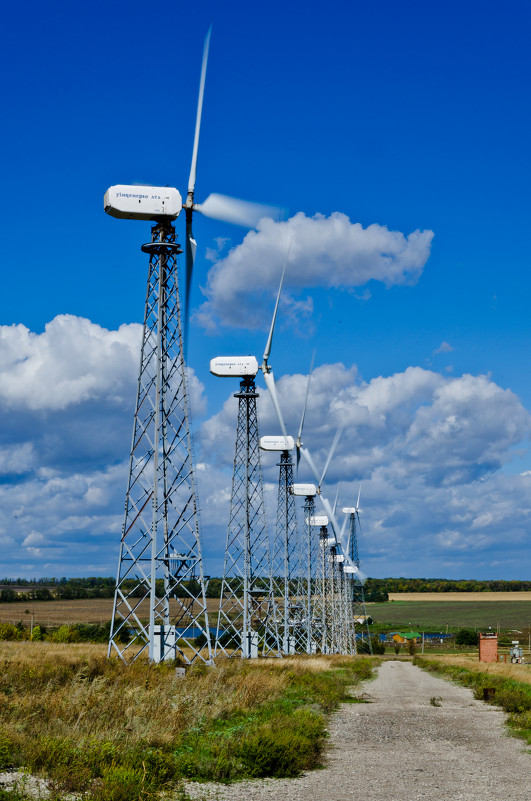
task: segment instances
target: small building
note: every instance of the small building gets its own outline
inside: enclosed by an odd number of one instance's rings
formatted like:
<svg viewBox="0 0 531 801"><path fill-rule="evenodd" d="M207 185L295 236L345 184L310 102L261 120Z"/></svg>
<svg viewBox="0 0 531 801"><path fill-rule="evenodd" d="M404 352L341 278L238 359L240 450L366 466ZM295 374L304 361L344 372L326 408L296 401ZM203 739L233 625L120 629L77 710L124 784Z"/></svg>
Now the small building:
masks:
<svg viewBox="0 0 531 801"><path fill-rule="evenodd" d="M417 632L413 632L397 633L399 632L392 634L392 640L396 643L405 643L409 641L416 642L421 639L421 634Z"/></svg>
<svg viewBox="0 0 531 801"><path fill-rule="evenodd" d="M489 631L489 632L479 634L479 662L497 662L498 658L498 640L496 632Z"/></svg>

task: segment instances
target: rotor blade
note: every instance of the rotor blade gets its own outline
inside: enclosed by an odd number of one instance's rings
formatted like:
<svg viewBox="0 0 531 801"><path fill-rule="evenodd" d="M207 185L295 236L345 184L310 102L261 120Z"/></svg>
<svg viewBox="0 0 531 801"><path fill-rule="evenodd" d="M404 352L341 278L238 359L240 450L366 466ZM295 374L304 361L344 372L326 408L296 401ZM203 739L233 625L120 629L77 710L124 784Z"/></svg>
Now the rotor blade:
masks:
<svg viewBox="0 0 531 801"><path fill-rule="evenodd" d="M260 219L267 217L275 220L279 219L279 209L275 207L251 202L214 193L209 195L203 203L195 204L193 208L207 217L249 228L256 228Z"/></svg>
<svg viewBox="0 0 531 801"><path fill-rule="evenodd" d="M297 439L297 444L300 449L301 443L302 433L304 424L306 411L308 402L311 376L313 369L315 357L315 348L312 355L306 390L305 402Z"/></svg>
<svg viewBox="0 0 531 801"><path fill-rule="evenodd" d="M358 512L356 512L357 523L360 537L363 537L363 534L361 526L361 522L360 517Z"/></svg>
<svg viewBox="0 0 531 801"><path fill-rule="evenodd" d="M358 567L347 557L346 560L346 564L353 568L354 572L353 575L355 575L357 580L362 584L365 584L367 577L365 573Z"/></svg>
<svg viewBox="0 0 531 801"><path fill-rule="evenodd" d="M290 242L278 290L272 319L268 338L263 356L263 364L266 369L271 349L274 330L278 308L280 298L288 261L289 257L289 253L291 246L291 239Z"/></svg>
<svg viewBox="0 0 531 801"><path fill-rule="evenodd" d="M192 201L195 188L199 138L201 122L203 101L205 83L207 67L210 39L212 26L208 30L205 39L201 72L196 121L191 167L188 185L188 193Z"/></svg>
<svg viewBox="0 0 531 801"><path fill-rule="evenodd" d="M349 517L350 516L346 515L343 521L343 523L341 527L341 535L340 539L344 542L344 538L346 526L349 521ZM350 537L350 529L349 532L349 537L347 541L347 545L349 545ZM347 548L347 554L348 552L348 546Z"/></svg>
<svg viewBox="0 0 531 801"><path fill-rule="evenodd" d="M283 436L286 437L287 433L282 416L275 385L273 371L264 372L264 380L271 396L272 401L276 411Z"/></svg>
<svg viewBox="0 0 531 801"><path fill-rule="evenodd" d="M192 213L187 210L186 229L186 273L185 296L185 307L183 327L184 352L186 357L188 338L188 333L190 310L190 296L194 261L197 244L193 236L192 227Z"/></svg>
<svg viewBox="0 0 531 801"><path fill-rule="evenodd" d="M339 542L338 536L340 529L336 519L330 503L326 497L321 494L320 498L323 506L331 524L333 529L336 540Z"/></svg>
<svg viewBox="0 0 531 801"><path fill-rule="evenodd" d="M357 511L359 509L359 505L361 490L361 482L360 482L356 507Z"/></svg>
<svg viewBox="0 0 531 801"><path fill-rule="evenodd" d="M317 469L309 451L305 447L300 446L300 452L307 462L317 482L319 475Z"/></svg>
<svg viewBox="0 0 531 801"><path fill-rule="evenodd" d="M329 452L327 460L320 480L319 485L320 487L324 480L333 456L335 450L337 446L340 436L342 432L342 426L339 426L337 430Z"/></svg>
<svg viewBox="0 0 531 801"><path fill-rule="evenodd" d="M337 504L339 492L339 487L338 485L336 492L333 508L334 515L335 515L337 507Z"/></svg>

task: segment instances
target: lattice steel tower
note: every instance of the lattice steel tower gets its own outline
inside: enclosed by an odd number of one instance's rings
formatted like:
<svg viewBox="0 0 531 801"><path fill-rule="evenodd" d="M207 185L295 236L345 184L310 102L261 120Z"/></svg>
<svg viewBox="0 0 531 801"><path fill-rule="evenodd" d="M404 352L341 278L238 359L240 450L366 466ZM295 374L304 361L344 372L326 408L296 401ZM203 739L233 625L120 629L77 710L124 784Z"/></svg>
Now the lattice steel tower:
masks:
<svg viewBox="0 0 531 801"><path fill-rule="evenodd" d="M349 580L350 594L352 605L352 612L354 624L358 634L356 638L356 650L361 652L372 653L372 645L370 632L365 605L363 584L358 573L349 574ZM353 564L359 569L360 563L358 549L358 539L357 532L359 525L359 495L356 507L347 507L342 510L349 515L349 555Z"/></svg>
<svg viewBox="0 0 531 801"><path fill-rule="evenodd" d="M184 361L177 263L177 255L181 252L172 223L165 220L153 225L151 242L141 247L150 256L138 384L120 553L109 652L131 662L147 650L150 660L156 662L181 656L188 663L197 658L210 663L211 655L196 494L192 464L192 450L186 370Z"/></svg>
<svg viewBox="0 0 531 801"><path fill-rule="evenodd" d="M259 396L256 390L254 378L258 368L254 359L254 375L243 375L239 392L234 395L238 400L238 418L232 489L224 568L217 627L215 653L246 658L279 654L278 636L266 523L259 444L259 436L256 401ZM211 371L218 375L231 375L230 368L224 369L228 362L221 357L211 363Z"/></svg>
<svg viewBox="0 0 531 801"><path fill-rule="evenodd" d="M283 450L280 457L277 507L277 517L273 545L272 564L273 586L277 605L279 629L282 651L285 655L305 650L303 621L304 615L304 605L301 592L300 571L300 544L297 526L295 503L295 498L290 490L293 484L293 465L290 450ZM293 445L292 438L289 444Z"/></svg>
<svg viewBox="0 0 531 801"><path fill-rule="evenodd" d="M290 488L291 494L297 497L304 497L304 505L303 509L304 523L300 540L300 553L301 599L304 609L303 623L302 630L303 648L308 654L315 653L317 649L317 643L315 637L315 616L316 610L314 602L314 597L318 590L316 578L319 555L319 539L314 529L313 521L315 516L315 504L316 486L311 484L293 484Z"/></svg>

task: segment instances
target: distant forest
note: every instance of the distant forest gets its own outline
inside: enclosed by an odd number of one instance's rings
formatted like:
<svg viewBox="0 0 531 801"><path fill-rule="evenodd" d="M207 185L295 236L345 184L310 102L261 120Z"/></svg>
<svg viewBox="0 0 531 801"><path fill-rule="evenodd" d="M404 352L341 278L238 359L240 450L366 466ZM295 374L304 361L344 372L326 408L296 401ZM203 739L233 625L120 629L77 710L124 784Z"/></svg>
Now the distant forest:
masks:
<svg viewBox="0 0 531 801"><path fill-rule="evenodd" d="M114 596L115 579L98 577L78 578L65 578L13 579L0 579L0 602L63 600L102 598L110 598ZM531 581L510 580L450 580L446 579L402 578L368 579L363 587L366 601L387 602L389 593L412 592L472 592L531 591ZM220 596L222 582L220 578L211 578L208 583L207 597L215 598Z"/></svg>

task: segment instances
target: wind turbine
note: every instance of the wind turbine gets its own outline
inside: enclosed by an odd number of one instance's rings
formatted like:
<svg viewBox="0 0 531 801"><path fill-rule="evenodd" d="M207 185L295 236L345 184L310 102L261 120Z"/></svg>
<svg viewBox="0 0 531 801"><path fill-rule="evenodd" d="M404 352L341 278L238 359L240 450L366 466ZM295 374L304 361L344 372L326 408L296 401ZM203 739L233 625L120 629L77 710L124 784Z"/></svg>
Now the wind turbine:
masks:
<svg viewBox="0 0 531 801"><path fill-rule="evenodd" d="M311 604L312 608L312 639L323 653L340 651L337 632L344 629L340 613L342 608L338 604L337 590L339 563L345 560L336 534L337 522L334 527L335 515L335 503L333 509L321 490L341 433L340 428L336 433L327 457L324 468L320 477L309 451L302 446L302 432L306 409L306 403L297 440L298 450L305 458L316 478L317 483L315 494L319 496L326 514L309 516L308 521L309 532L311 537L312 526L319 527L319 539L317 559L315 561L315 590ZM308 495L306 505L315 501ZM312 547L308 553L312 554Z"/></svg>
<svg viewBox="0 0 531 801"><path fill-rule="evenodd" d="M256 405L257 394L255 380L257 373L261 369L276 409L280 413L272 372L268 362L279 301L285 271L284 267L274 309L272 322L261 367L254 356L224 356L211 359L210 372L219 377L241 377L240 392L235 395L239 401L238 421L230 511L222 586L218 616L215 651L230 656L241 654L242 659L257 656L261 644L263 655L289 652L289 641L286 636L289 626L284 617L284 638L279 642L276 597L278 588L273 580L272 564L268 545L260 454L259 449L288 451L294 447L293 438L285 436L260 438ZM286 504L286 520L292 525L291 513Z"/></svg>
<svg viewBox="0 0 531 801"><path fill-rule="evenodd" d="M349 584L347 577L356 577L361 587L365 578L349 553L349 548L344 539L344 529L340 530L335 516L337 504L337 493L333 508L322 491L322 486L341 435L341 426L337 430L322 473L318 472L311 454L302 444L302 433L309 393L309 380L308 382L305 405L296 443L297 451L297 463L303 455L317 482L316 494L318 494L323 506L328 523L320 528L320 556L317 562L319 575L319 579L316 583L322 587L321 595L316 594L313 604L316 619L321 616L323 622L321 628L321 648L348 653L355 652L352 608L347 591ZM327 530L331 524L331 533ZM329 552L325 558L325 549Z"/></svg>
<svg viewBox="0 0 531 801"><path fill-rule="evenodd" d="M132 661L147 651L150 660L156 662L181 656L188 663L198 658L210 663L211 653L202 554L192 453L190 413L184 350L189 313L189 298L196 244L192 231L192 212L199 211L208 216L248 225L269 213L266 208L212 194L202 205L194 202L199 137L210 37L209 30L204 47L191 168L185 205L179 192L175 187L117 185L110 187L104 195L104 210L115 218L152 221L151 240L141 250L150 256L140 362L121 543L108 653L117 655L125 661ZM174 223L184 207L186 218L186 310L183 323L177 259L182 250L177 241ZM195 645L203 639L205 646Z"/></svg>
<svg viewBox="0 0 531 801"><path fill-rule="evenodd" d="M278 308L289 256L289 247L279 286L268 338L264 352L261 368L278 420L282 436L263 436L260 441L260 447L265 451L280 452L276 524L272 550L272 571L279 621L282 634L281 639L283 653L287 655L305 649L303 625L303 607L300 596L300 545L296 514L295 499L291 491L293 483L293 463L291 453L295 445L293 437L288 436L281 410L272 369L269 363Z"/></svg>
<svg viewBox="0 0 531 801"><path fill-rule="evenodd" d="M358 625L360 630L359 643L363 652L372 653L372 643L365 604L363 583L360 578L358 573L348 571L349 580L348 585L354 626ZM349 523L349 533L347 545L347 551L353 564L359 569L360 564L358 548L358 529L361 533L361 525L359 513L359 508L361 489L360 483L356 505L352 507L343 507L343 513L347 515L344 521ZM357 641L355 650L360 650Z"/></svg>

